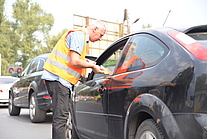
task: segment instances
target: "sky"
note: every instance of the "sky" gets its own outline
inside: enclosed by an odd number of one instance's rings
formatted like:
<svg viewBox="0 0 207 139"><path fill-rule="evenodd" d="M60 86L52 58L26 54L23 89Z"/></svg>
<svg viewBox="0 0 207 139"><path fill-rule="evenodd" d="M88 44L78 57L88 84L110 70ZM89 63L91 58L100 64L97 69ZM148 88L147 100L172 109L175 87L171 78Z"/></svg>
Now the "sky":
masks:
<svg viewBox="0 0 207 139"><path fill-rule="evenodd" d="M192 25L207 24L207 15L206 17L207 11L207 0L123 0L125 1L117 0L100 0L102 1L96 0L31 0L38 3L41 7L44 10L48 13L51 13L55 19L54 26L51 31L51 35L56 35L60 32L65 28L69 29L72 28L72 20L73 14L84 16L89 16L89 17L107 21L122 23L124 14L124 9L128 9L129 17L129 25L131 26L131 30L134 31L141 29L143 24L144 25L150 24L153 27L162 27L165 21L165 26L179 26ZM12 12L12 4L17 0L6 0L5 6L5 12L9 19ZM135 24L132 23L138 18L141 19Z"/></svg>

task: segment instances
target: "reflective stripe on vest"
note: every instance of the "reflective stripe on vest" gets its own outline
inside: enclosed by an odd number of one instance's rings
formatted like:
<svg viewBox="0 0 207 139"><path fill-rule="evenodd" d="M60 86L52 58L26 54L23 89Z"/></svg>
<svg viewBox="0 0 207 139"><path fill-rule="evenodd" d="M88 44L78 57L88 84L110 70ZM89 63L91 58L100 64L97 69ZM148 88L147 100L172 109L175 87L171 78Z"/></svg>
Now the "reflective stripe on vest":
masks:
<svg viewBox="0 0 207 139"><path fill-rule="evenodd" d="M70 61L70 57L67 55L55 49L53 49L51 53L62 58L63 59L67 61Z"/></svg>
<svg viewBox="0 0 207 139"><path fill-rule="evenodd" d="M48 58L47 62L55 66L60 68L70 74L78 78L82 77L81 76L81 74L77 72L76 71L71 69L72 68L69 68L66 66L62 64L57 61L50 58Z"/></svg>

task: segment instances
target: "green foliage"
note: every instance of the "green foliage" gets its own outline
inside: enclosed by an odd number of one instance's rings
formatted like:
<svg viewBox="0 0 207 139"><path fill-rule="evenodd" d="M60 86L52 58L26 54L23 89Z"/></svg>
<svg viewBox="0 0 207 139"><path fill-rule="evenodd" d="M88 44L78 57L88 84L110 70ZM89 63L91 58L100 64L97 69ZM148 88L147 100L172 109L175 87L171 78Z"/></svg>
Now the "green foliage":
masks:
<svg viewBox="0 0 207 139"><path fill-rule="evenodd" d="M36 54L37 54L40 55L38 54L50 53L56 44L57 42L60 38L60 36L61 38L63 34L67 31L69 31L67 29L63 29L62 32L61 32L56 36L46 35L45 38L46 46L42 46L38 47L40 49L36 49Z"/></svg>
<svg viewBox="0 0 207 139"><path fill-rule="evenodd" d="M11 65L16 66L17 63L22 63L21 67L25 67L26 63L33 58L40 54L51 52L58 40L67 30L65 29L60 33L56 36L49 36L49 32L54 23L54 17L50 14L49 14L42 10L40 6L36 3L35 3L30 0L18 0L13 4L13 8L12 19L11 21L6 20L4 13L4 6L5 0L1 0L0 5L0 52L2 59L1 75L9 75L8 69Z"/></svg>
<svg viewBox="0 0 207 139"><path fill-rule="evenodd" d="M117 62L117 60L109 60L105 62L104 65L104 66L108 67L111 66L115 66Z"/></svg>
<svg viewBox="0 0 207 139"><path fill-rule="evenodd" d="M3 15L4 10L4 6L5 0L1 0L0 3L0 23L2 23L3 22L4 14Z"/></svg>
<svg viewBox="0 0 207 139"><path fill-rule="evenodd" d="M11 40L13 39L13 35L12 30L10 27L10 25L9 21L7 21L4 15L4 6L5 0L4 0L0 2L0 52L2 60L1 63L1 75L9 75L8 72L8 68L10 64L10 63L14 63L17 58L17 52L15 48L14 48Z"/></svg>
<svg viewBox="0 0 207 139"><path fill-rule="evenodd" d="M40 50L37 50L42 48L43 42L41 41L42 37L45 37L51 29L54 23L54 17L50 14L47 13L42 10L40 6L36 3L34 3L30 0L17 0L13 5L13 17L14 21L11 22L13 32L15 35L13 43L14 45L21 54L18 58L18 62L21 62L23 67L25 66L27 62L38 55L39 55L38 51Z"/></svg>

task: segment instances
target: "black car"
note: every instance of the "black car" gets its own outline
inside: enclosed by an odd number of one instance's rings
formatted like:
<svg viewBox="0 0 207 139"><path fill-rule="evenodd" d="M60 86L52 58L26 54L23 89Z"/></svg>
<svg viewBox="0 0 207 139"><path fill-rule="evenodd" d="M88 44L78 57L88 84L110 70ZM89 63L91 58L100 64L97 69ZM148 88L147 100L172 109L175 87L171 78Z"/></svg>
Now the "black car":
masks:
<svg viewBox="0 0 207 139"><path fill-rule="evenodd" d="M15 83L10 89L9 94L9 104L8 108L9 110L9 114L12 116L18 116L20 113L21 108L29 108L29 112L31 121L35 123L38 122L44 122L46 117L47 112L51 112L52 100L49 94L48 93L44 80L41 79L43 68L42 68L48 56L48 54L43 54L41 55L36 57L30 61L24 69L20 77L20 80Z"/></svg>
<svg viewBox="0 0 207 139"><path fill-rule="evenodd" d="M46 114L52 111L52 100L49 94L48 93L46 86L45 81L41 79L43 68L42 68L46 60L49 55L49 53L45 54L43 54L36 57L30 61L24 69L21 75L20 76L20 80L18 81L10 88L9 93L9 104L8 108L9 110L9 114L12 116L18 116L20 113L21 108L29 108L29 112L31 121L34 123L40 122L44 122L46 117ZM96 57L87 55L86 58L89 60L95 61Z"/></svg>
<svg viewBox="0 0 207 139"><path fill-rule="evenodd" d="M165 27L154 29L147 29L122 37L111 45L97 58L96 63L105 67L105 74L95 74L92 72L88 75L87 80L79 83L73 92L70 115L71 117L68 122L70 128L68 134L69 138L100 139L166 139L207 139L207 45L207 25L202 25L184 29L177 29L169 27Z"/></svg>

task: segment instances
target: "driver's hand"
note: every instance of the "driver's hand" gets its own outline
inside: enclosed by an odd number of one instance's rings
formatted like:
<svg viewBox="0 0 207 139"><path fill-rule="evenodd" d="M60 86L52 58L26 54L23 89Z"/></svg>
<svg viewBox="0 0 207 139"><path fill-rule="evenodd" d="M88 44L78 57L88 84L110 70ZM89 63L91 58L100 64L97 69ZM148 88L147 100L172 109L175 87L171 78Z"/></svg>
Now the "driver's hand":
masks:
<svg viewBox="0 0 207 139"><path fill-rule="evenodd" d="M104 68L99 66L100 65L94 65L94 67L92 68L95 74L96 73L104 73Z"/></svg>

